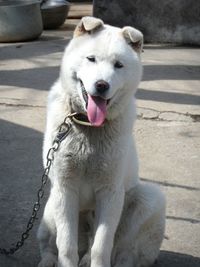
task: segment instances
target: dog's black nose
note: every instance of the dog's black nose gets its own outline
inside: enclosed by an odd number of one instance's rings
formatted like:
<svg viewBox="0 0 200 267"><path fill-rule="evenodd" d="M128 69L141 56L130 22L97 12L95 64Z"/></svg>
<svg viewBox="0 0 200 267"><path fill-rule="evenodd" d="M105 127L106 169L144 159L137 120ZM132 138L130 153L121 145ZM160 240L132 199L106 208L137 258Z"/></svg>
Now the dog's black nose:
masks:
<svg viewBox="0 0 200 267"><path fill-rule="evenodd" d="M106 92L109 88L110 87L108 82L107 84L107 82L103 80L100 80L95 83L95 87L97 91L97 92L101 94Z"/></svg>

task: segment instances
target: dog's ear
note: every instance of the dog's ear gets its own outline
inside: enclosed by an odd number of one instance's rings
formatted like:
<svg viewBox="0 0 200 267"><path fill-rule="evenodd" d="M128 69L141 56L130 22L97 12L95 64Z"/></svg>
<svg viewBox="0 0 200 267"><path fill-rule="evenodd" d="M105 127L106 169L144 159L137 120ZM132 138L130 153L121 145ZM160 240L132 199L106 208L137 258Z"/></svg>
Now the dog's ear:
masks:
<svg viewBox="0 0 200 267"><path fill-rule="evenodd" d="M127 42L136 52L141 53L143 50L143 34L138 30L132 27L128 26L127 26L122 29L122 33Z"/></svg>
<svg viewBox="0 0 200 267"><path fill-rule="evenodd" d="M78 24L74 32L74 37L76 37L86 33L90 33L102 27L104 24L102 20L94 17L86 16L85 18L84 16Z"/></svg>

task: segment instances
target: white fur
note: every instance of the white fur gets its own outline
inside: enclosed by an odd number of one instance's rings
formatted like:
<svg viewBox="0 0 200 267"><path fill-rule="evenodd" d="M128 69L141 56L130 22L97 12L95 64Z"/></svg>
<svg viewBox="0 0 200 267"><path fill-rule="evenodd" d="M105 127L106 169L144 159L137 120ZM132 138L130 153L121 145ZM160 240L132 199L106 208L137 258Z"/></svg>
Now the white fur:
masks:
<svg viewBox="0 0 200 267"><path fill-rule="evenodd" d="M135 267L150 266L157 258L163 237L165 221L165 200L159 189L152 185L142 184L138 177L138 163L134 140L132 134L133 123L136 116L134 95L142 75L142 69L138 50L134 50L127 42L121 29L109 26L95 21L94 25L101 25L89 35L85 29L98 26L88 25L79 29L78 36L73 38L65 50L59 78L50 91L48 102L47 125L44 142L44 164L46 160L46 155L56 135L59 126L69 112L86 112L85 102L82 95L79 79L81 79L88 93L93 94L95 89L94 85L97 80L103 79L109 83L110 88L106 96L110 101L107 114L107 120L104 126L99 128L82 126L72 123L72 128L68 136L62 143L59 150L56 154L52 169L50 173L51 190L38 233L42 260L38 267L75 267L80 266L103 267ZM113 68L116 60L120 61L124 67L120 69ZM97 58L95 63L88 61L86 57L93 55ZM130 34L134 34L134 29Z"/></svg>

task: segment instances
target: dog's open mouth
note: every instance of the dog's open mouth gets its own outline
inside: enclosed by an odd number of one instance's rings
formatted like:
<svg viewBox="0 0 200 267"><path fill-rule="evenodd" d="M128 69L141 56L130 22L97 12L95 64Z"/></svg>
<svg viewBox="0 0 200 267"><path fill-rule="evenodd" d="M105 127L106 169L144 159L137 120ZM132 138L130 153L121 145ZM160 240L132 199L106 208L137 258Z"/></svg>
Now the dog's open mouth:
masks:
<svg viewBox="0 0 200 267"><path fill-rule="evenodd" d="M81 79L80 81L82 91L82 93L86 106L87 109L88 101L88 95L86 91L83 83Z"/></svg>
<svg viewBox="0 0 200 267"><path fill-rule="evenodd" d="M104 123L106 116L107 110L107 106L110 100L105 99L99 96L93 96L88 94L85 89L83 82L80 80L81 87L82 91L82 93L86 106L88 119L92 125L97 126L97 127L102 125Z"/></svg>

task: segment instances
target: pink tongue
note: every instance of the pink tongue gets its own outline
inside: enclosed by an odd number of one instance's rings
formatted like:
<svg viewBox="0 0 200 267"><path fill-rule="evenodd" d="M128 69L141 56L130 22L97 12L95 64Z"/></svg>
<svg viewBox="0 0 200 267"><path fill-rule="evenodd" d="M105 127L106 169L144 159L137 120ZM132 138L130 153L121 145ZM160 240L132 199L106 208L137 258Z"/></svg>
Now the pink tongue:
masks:
<svg viewBox="0 0 200 267"><path fill-rule="evenodd" d="M106 115L106 107L107 101L104 99L100 97L96 96L90 96L88 93L88 97L87 114L88 118L91 124L95 126L101 126L103 123L105 119Z"/></svg>

